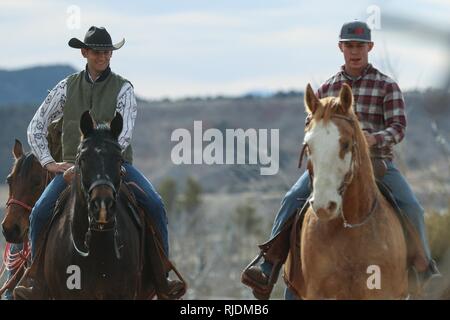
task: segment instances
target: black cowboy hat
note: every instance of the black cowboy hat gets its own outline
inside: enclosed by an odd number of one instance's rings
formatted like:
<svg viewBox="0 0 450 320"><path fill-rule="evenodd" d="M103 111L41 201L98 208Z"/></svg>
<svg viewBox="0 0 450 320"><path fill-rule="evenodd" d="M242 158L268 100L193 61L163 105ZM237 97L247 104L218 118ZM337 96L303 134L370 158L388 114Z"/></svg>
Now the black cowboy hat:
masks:
<svg viewBox="0 0 450 320"><path fill-rule="evenodd" d="M125 39L116 44L112 44L112 40L110 35L104 27L99 27L91 26L87 32L84 39L84 42L76 38L73 38L69 40L68 44L70 47L79 49L82 48L88 48L99 51L106 50L116 50L121 48L125 44Z"/></svg>

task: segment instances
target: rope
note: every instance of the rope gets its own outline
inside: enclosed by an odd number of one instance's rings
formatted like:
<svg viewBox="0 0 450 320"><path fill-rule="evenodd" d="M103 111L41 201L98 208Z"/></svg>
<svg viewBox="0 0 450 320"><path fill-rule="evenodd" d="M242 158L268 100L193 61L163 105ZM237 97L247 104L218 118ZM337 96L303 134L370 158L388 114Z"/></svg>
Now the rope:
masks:
<svg viewBox="0 0 450 320"><path fill-rule="evenodd" d="M16 280L17 277L25 266L31 253L29 241L23 243L23 247L21 251L16 253L11 253L11 243L8 242L5 247L5 250L3 255L1 276L3 276L4 271L15 271L11 277L6 281L0 289L0 296L7 290L9 289Z"/></svg>
<svg viewBox="0 0 450 320"><path fill-rule="evenodd" d="M31 251L29 242L28 241L23 243L23 247L21 251L15 253L11 253L11 244L7 243L3 257L3 263L8 271L16 270L18 266L24 262L26 262L28 259Z"/></svg>

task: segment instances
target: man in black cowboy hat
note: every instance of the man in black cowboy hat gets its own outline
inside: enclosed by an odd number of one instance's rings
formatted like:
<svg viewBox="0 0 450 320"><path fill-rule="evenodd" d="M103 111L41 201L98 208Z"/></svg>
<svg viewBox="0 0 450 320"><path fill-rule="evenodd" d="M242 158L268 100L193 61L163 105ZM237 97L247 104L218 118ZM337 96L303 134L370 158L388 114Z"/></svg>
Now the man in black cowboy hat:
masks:
<svg viewBox="0 0 450 320"><path fill-rule="evenodd" d="M128 182L133 182L140 187L141 191L135 191L136 199L150 216L161 236L165 255L168 256L168 242L167 219L163 203L152 185L132 164L132 151L130 143L137 111L137 106L132 84L128 80L112 72L110 68L110 61L113 51L121 48L125 42L124 39L116 44L112 43L111 37L105 28L92 26L86 33L84 41L74 38L69 41L69 46L81 50L81 54L87 61L85 70L67 77L57 84L44 101L37 111L30 123L27 131L28 139L32 151L45 169L57 175L47 187L34 207L30 216L30 236L32 247L32 260L36 257L37 243L43 228L51 219L57 199L66 186L63 173L73 166L75 159L79 142L79 121L84 111L89 110L95 122L110 122L114 117L116 112L121 113L123 120L123 129L118 141L123 151L125 175L124 180ZM57 121L61 127L61 142L62 154L61 159L54 159L49 149L46 137L49 125ZM15 297L27 299L40 297L44 284L42 280L35 278L33 288L17 287L14 292ZM167 280L166 292L162 292L160 296L173 297L185 290L184 284L177 280Z"/></svg>

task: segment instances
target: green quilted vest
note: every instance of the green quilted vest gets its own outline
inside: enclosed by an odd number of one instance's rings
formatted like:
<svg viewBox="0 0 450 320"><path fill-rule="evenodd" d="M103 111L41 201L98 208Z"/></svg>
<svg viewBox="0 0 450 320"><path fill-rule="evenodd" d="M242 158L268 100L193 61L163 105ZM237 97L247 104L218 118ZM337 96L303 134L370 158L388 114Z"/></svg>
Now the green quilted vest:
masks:
<svg viewBox="0 0 450 320"><path fill-rule="evenodd" d="M86 110L90 110L91 115L96 123L105 122L109 123L114 118L117 105L117 97L124 83L129 81L114 73L108 68L102 76L93 83L88 80L86 70L79 72L68 77L67 84L67 96L63 111L62 126L62 161L74 162L76 157L77 149L80 142L81 135L79 127L81 116ZM123 153L124 160L132 163L132 149L130 144Z"/></svg>

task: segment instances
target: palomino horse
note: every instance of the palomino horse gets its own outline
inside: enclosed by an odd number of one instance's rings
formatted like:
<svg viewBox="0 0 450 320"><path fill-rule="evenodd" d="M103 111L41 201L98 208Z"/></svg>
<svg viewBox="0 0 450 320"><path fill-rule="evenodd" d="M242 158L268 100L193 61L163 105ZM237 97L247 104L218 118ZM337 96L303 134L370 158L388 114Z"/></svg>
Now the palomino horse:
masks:
<svg viewBox="0 0 450 320"><path fill-rule="evenodd" d="M29 216L32 208L51 179L53 175L43 168L35 156L31 153L24 153L22 145L20 141L16 139L12 152L15 160L11 173L7 176L7 181L9 189L9 196L6 205L6 210L4 218L2 222L2 232L7 242L17 244L23 244L21 252L10 252L9 243L5 250L4 267L11 273L11 277L7 281L0 290L0 296L4 290L13 288L22 275L30 250L28 242Z"/></svg>
<svg viewBox="0 0 450 320"><path fill-rule="evenodd" d="M81 117L80 126L83 135L76 158L75 175L71 183L71 190L67 200L62 206L62 212L56 215L50 226L47 240L45 244L44 273L50 296L56 299L130 299L137 298L143 282L142 272L143 268L143 228L138 219L135 218L129 204L121 195L121 172L122 158L121 149L117 141L123 125L122 117L117 113L110 126L100 124L96 128L88 111Z"/></svg>
<svg viewBox="0 0 450 320"><path fill-rule="evenodd" d="M302 226L301 235L297 234L296 239L300 238L300 255L299 270L292 270L293 246L285 270L285 279L297 295L304 299L400 299L408 296L407 249L401 224L394 210L379 192L375 181L367 144L357 118L352 108L353 98L350 87L344 83L338 98L333 97L318 99L308 84L305 96L305 106L312 119L306 129L304 142L309 157L308 166L312 179L313 191L309 209L306 211ZM295 279L291 276L297 271L301 274Z"/></svg>

